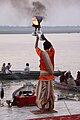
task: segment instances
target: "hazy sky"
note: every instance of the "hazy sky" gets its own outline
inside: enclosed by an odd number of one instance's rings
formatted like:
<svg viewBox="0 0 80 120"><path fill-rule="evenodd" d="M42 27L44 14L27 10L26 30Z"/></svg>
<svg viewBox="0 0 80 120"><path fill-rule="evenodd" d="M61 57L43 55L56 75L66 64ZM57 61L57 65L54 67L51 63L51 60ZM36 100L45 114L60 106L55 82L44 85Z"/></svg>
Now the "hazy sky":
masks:
<svg viewBox="0 0 80 120"><path fill-rule="evenodd" d="M37 15L41 15L45 17L45 18L42 23L42 25L80 25L80 0L0 0L0 25L28 25L26 26L31 25L32 16Z"/></svg>

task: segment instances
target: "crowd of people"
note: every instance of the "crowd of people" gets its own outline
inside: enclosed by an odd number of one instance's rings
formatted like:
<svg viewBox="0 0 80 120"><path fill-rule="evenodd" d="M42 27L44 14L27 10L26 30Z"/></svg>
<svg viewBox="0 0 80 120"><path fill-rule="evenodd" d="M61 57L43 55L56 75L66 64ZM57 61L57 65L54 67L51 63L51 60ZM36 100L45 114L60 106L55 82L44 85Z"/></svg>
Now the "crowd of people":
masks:
<svg viewBox="0 0 80 120"><path fill-rule="evenodd" d="M60 83L65 84L72 85L74 85L77 86L75 85L80 86L80 71L77 72L77 76L75 80L71 73L71 71L67 71L69 72L63 72L61 76L60 77Z"/></svg>
<svg viewBox="0 0 80 120"><path fill-rule="evenodd" d="M4 62L1 69L2 74L3 73L8 73L6 74L11 73L12 73L11 66L12 66L11 63L8 63L7 66ZM30 73L30 68L29 63L26 63L26 65L24 69L24 73L27 73L25 72Z"/></svg>

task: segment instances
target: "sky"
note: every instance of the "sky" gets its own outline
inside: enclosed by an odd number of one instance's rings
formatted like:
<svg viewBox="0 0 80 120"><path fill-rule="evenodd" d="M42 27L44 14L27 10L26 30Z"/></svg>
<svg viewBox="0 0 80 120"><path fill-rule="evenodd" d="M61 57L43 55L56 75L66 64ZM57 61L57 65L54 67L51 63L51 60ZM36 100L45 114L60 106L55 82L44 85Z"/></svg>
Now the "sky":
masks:
<svg viewBox="0 0 80 120"><path fill-rule="evenodd" d="M65 26L63 25L75 26L80 25L80 0L0 0L0 25L3 26L5 25L16 26L14 25L19 26L30 26L32 23L32 17L36 15L39 15L44 17L43 22L42 20L42 25L45 26Z"/></svg>

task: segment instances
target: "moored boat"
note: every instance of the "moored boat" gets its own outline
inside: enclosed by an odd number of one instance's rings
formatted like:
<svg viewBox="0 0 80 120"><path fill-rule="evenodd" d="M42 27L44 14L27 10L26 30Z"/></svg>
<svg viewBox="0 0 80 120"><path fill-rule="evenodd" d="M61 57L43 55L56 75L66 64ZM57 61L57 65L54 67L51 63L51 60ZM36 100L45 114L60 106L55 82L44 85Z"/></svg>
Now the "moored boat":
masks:
<svg viewBox="0 0 80 120"><path fill-rule="evenodd" d="M80 86L70 85L65 83L65 84L58 82L55 80L54 81L54 87L60 89L73 91L78 92L80 92Z"/></svg>
<svg viewBox="0 0 80 120"><path fill-rule="evenodd" d="M40 71L30 71L30 73L25 72L27 73L23 72L25 71L12 71L12 73L2 73L0 70L0 80L10 80L23 79L38 79L39 75L40 75ZM64 71L54 71L54 75L56 76L60 76Z"/></svg>
<svg viewBox="0 0 80 120"><path fill-rule="evenodd" d="M30 82L27 82L26 84L14 91L12 95L13 101L12 103L10 100L6 100L7 104L10 106L19 106L17 107L29 106L36 105L36 96L35 92L36 86Z"/></svg>

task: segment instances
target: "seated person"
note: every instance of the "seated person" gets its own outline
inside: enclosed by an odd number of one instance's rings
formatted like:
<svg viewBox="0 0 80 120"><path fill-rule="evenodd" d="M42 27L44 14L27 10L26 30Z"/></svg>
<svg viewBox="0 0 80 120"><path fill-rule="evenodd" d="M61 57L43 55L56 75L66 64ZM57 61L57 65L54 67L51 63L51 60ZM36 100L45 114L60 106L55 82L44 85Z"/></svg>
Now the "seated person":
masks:
<svg viewBox="0 0 80 120"><path fill-rule="evenodd" d="M69 71L65 73L65 83L68 84L67 81L71 74L71 71Z"/></svg>
<svg viewBox="0 0 80 120"><path fill-rule="evenodd" d="M65 83L65 77L63 72L62 75L60 77L60 83Z"/></svg>
<svg viewBox="0 0 80 120"><path fill-rule="evenodd" d="M29 63L26 63L26 66L24 70L25 74L26 72L29 73L30 73L30 70Z"/></svg>
<svg viewBox="0 0 80 120"><path fill-rule="evenodd" d="M79 72L78 70L77 75L76 81L75 81L77 86L80 86L80 70Z"/></svg>
<svg viewBox="0 0 80 120"><path fill-rule="evenodd" d="M19 95L19 97L23 98L24 97L25 97L22 90L21 92L20 90Z"/></svg>
<svg viewBox="0 0 80 120"><path fill-rule="evenodd" d="M75 85L76 87L76 84L74 79L71 74L70 76L67 80L67 83L70 85Z"/></svg>
<svg viewBox="0 0 80 120"><path fill-rule="evenodd" d="M31 96L32 95L32 91L20 91L19 94L20 97Z"/></svg>
<svg viewBox="0 0 80 120"><path fill-rule="evenodd" d="M8 63L6 67L6 73L12 73L11 69L10 71L11 65L11 63Z"/></svg>
<svg viewBox="0 0 80 120"><path fill-rule="evenodd" d="M4 62L1 69L2 74L3 73L7 72L6 71L6 67Z"/></svg>

